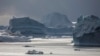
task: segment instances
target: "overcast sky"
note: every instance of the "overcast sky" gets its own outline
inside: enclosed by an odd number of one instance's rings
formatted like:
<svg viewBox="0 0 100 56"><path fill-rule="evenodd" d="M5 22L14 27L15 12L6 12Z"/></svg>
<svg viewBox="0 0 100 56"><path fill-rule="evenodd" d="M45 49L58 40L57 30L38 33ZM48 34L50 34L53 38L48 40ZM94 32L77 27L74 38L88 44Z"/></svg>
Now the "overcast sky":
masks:
<svg viewBox="0 0 100 56"><path fill-rule="evenodd" d="M21 17L28 16L32 18L40 21L42 17L46 15L47 14L54 12L57 12L67 15L70 20L72 21L76 21L79 16L82 15L89 15L93 14L100 17L100 0L0 0L0 25L7 25L9 21L10 18L11 20L12 16Z"/></svg>

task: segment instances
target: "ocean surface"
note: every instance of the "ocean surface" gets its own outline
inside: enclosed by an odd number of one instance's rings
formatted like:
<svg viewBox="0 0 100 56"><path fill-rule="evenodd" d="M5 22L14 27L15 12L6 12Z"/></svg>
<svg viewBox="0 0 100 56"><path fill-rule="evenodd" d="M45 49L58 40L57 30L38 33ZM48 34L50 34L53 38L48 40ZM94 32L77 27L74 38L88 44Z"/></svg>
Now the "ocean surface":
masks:
<svg viewBox="0 0 100 56"><path fill-rule="evenodd" d="M100 48L91 47L90 49L90 47L86 48L77 48L73 47L73 43L71 43L72 39L73 38L63 38L61 39L32 39L32 42L12 42L14 43L10 42L1 42L0 45L0 56L100 56ZM38 55L32 55L26 54L28 50L33 50L42 51L45 53L42 55L36 54ZM32 47L25 47L25 45L28 45ZM53 54L50 54L51 51Z"/></svg>

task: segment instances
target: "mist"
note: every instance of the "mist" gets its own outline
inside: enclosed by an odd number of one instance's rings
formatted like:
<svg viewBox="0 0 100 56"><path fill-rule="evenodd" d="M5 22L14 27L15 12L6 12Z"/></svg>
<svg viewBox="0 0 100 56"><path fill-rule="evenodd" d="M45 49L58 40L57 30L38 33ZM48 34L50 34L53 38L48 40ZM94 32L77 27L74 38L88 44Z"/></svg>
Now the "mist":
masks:
<svg viewBox="0 0 100 56"><path fill-rule="evenodd" d="M58 12L64 14L68 16L69 20L74 21L76 21L79 16L84 15L90 15L92 14L100 17L100 12L99 14L100 10L100 7L99 9L100 5L100 0L0 0L0 25L8 25L9 19L11 19L13 16L18 17L30 17L36 20L41 21L41 18L46 15L53 12Z"/></svg>

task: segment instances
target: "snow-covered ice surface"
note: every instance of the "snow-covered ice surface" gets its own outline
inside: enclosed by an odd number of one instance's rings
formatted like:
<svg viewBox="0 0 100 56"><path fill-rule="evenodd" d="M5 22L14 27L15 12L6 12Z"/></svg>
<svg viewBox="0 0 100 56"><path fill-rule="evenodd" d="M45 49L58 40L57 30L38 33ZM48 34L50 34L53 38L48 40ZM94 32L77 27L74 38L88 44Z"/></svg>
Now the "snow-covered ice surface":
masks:
<svg viewBox="0 0 100 56"><path fill-rule="evenodd" d="M72 38L65 38L63 39L33 39L33 42L20 42L6 43L6 42L4 43L0 43L0 56L100 56L100 48L80 48L80 51L75 51L76 48L72 46L71 42L72 40ZM29 50L33 50L34 49L38 51L42 51L45 53L42 55L32 55L24 54ZM26 45L30 45L34 47L24 47ZM53 54L50 54L51 51Z"/></svg>

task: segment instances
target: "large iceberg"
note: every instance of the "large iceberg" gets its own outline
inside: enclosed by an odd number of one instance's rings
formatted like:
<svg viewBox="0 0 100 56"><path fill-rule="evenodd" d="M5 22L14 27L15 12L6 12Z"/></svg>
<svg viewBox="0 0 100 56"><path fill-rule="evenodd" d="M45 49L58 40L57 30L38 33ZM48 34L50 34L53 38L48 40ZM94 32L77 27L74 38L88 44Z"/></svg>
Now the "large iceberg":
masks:
<svg viewBox="0 0 100 56"><path fill-rule="evenodd" d="M88 16L83 17L85 16L83 16L79 17L77 21L76 28L74 30L73 37L75 45L76 46L100 46L100 18L96 16L92 15Z"/></svg>
<svg viewBox="0 0 100 56"><path fill-rule="evenodd" d="M66 15L56 12L52 12L54 13L51 13L45 16L41 19L41 21L46 27L51 28L60 28L71 27L72 26L72 22L68 19Z"/></svg>
<svg viewBox="0 0 100 56"><path fill-rule="evenodd" d="M11 19L9 23L8 32L13 33L15 33L19 31L22 35L29 36L44 36L45 34L44 30L45 32L45 26L41 23L39 23L39 22L28 17L23 17L21 18L15 18Z"/></svg>
<svg viewBox="0 0 100 56"><path fill-rule="evenodd" d="M66 15L56 12L52 12L54 13L51 13L47 15L42 18L41 22L47 27L46 32L47 35L71 35L72 33L72 28L73 30L72 25L73 25L71 21L68 19Z"/></svg>

